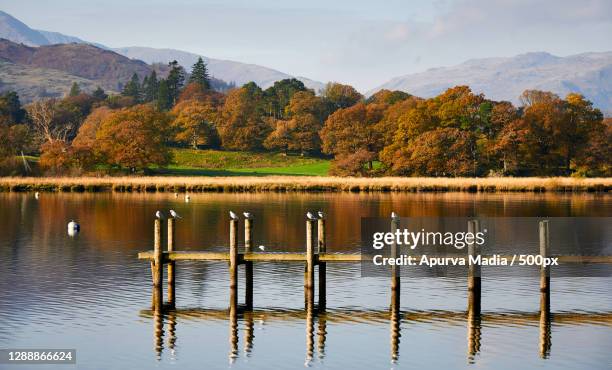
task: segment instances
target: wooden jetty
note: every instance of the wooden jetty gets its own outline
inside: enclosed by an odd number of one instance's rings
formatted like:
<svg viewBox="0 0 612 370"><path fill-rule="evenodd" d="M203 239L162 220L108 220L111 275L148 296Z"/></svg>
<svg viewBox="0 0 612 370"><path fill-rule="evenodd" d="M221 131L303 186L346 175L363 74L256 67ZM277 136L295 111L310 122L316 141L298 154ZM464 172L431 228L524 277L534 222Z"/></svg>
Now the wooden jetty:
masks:
<svg viewBox="0 0 612 370"><path fill-rule="evenodd" d="M240 315L247 323L245 343L245 351L252 349L253 319L257 314L253 309L253 264L258 262L303 263L305 267L304 280L305 307L303 311L262 312L268 318L288 320L305 319L307 328L307 341L306 361L312 361L314 351L314 320L318 318L319 326L317 331L319 356L324 354L326 328L326 321L366 321L389 320L391 335L391 360L397 361L399 353L400 321L405 320L423 321L428 318L445 321L467 320L468 330L468 361L473 362L476 354L480 351L481 327L483 321L498 323L508 322L516 324L538 321L540 329L539 353L543 359L549 356L551 345L551 322L583 322L612 326L612 313L576 313L550 314L550 266L540 266L540 305L538 313L510 314L481 314L481 273L479 265L469 265L467 279L468 299L466 312L401 312L400 307L400 275L398 266L391 266L391 300L388 312L368 311L337 311L326 313L326 263L360 263L364 257L360 254L328 253L326 242L326 223L324 218L306 219L306 240L305 253L274 253L253 251L253 218L247 217L244 221L244 251L238 251L238 219L230 219L229 252L182 251L176 250L175 235L176 220L169 218L167 224L168 230L167 250L163 251L161 239L162 220L156 219L154 225L154 250L139 253L137 258L150 261L153 281L152 310L140 312L144 317L153 316L154 322L157 354L161 355L164 314L167 320L170 337L168 346L172 348L175 335L177 317L204 319L230 319L230 361L238 356L238 331L237 320ZM229 311L201 310L177 310L175 293L176 263L180 261L223 261L229 264L230 292ZM559 263L612 263L612 256L555 256ZM539 254L543 257L550 257L549 221L544 220L539 222ZM245 306L238 307L238 265L245 265ZM167 265L167 304L163 300L163 265ZM470 220L467 225L469 232L476 233L480 231L479 220ZM315 267L319 267L318 304L315 309ZM481 253L476 244L468 244L468 255L477 255ZM390 226L392 232L399 227L399 217L393 217ZM391 256L396 257L400 254L397 245L391 244ZM316 234L316 248L314 241Z"/></svg>

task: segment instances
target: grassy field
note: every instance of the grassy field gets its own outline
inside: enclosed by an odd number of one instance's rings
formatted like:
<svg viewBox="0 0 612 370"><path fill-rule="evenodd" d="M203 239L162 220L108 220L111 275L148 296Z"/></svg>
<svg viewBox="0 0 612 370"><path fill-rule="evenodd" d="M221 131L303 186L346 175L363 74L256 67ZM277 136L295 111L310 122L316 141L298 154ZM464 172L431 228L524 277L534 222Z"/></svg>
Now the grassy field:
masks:
<svg viewBox="0 0 612 370"><path fill-rule="evenodd" d="M263 153L228 151L210 150L173 149L173 161L167 168L154 170L157 174L165 176L268 176L272 175L291 176L326 176L329 170L330 160L294 155L287 155L280 153Z"/></svg>

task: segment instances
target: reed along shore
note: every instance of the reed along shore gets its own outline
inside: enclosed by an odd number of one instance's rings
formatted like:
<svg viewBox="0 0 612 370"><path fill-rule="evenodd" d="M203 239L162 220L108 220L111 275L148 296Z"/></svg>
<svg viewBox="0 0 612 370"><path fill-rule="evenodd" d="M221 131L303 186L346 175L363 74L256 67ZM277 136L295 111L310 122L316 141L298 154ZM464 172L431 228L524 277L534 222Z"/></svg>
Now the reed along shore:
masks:
<svg viewBox="0 0 612 370"><path fill-rule="evenodd" d="M144 177L8 177L0 178L0 192L26 192L30 191L49 192L233 192L599 192L608 193L612 188L612 178L580 178L558 177L547 178L533 177L518 178L510 177L486 178L439 178L393 177L370 178L285 176L248 177Z"/></svg>

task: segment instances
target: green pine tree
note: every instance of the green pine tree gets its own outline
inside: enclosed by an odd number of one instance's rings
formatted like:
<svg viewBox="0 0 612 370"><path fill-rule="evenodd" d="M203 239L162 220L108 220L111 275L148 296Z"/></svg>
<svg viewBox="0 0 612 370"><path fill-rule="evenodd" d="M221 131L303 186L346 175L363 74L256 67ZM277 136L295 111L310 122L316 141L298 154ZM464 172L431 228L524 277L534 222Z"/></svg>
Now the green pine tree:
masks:
<svg viewBox="0 0 612 370"><path fill-rule="evenodd" d="M122 92L122 95L127 96L133 97L136 102L139 102L141 98L141 88L139 78L138 76L135 72L132 77L128 83L125 86Z"/></svg>
<svg viewBox="0 0 612 370"><path fill-rule="evenodd" d="M172 106L172 100L168 86L168 81L162 78L159 82L159 85L157 93L157 105L158 109L164 111L169 110Z"/></svg>
<svg viewBox="0 0 612 370"><path fill-rule="evenodd" d="M175 104L179 96L181 90L184 84L185 76L184 69L180 66L176 60L169 63L169 67L172 67L167 77L166 81L171 103L173 105Z"/></svg>
<svg viewBox="0 0 612 370"><path fill-rule="evenodd" d="M107 97L107 95L103 89L99 86L97 86L97 88L92 94L93 97L97 100L105 100Z"/></svg>
<svg viewBox="0 0 612 370"><path fill-rule="evenodd" d="M69 96L73 97L79 95L81 92L81 90L77 82L73 82L73 83L70 90L69 95Z"/></svg>
<svg viewBox="0 0 612 370"><path fill-rule="evenodd" d="M143 97L145 102L150 102L156 100L159 88L159 82L155 70L153 70L150 75L151 76L146 77L142 87L143 93Z"/></svg>
<svg viewBox="0 0 612 370"><path fill-rule="evenodd" d="M189 83L199 83L205 91L206 90L210 89L210 77L207 68L206 64L200 56L197 62L193 65L191 75L189 79Z"/></svg>

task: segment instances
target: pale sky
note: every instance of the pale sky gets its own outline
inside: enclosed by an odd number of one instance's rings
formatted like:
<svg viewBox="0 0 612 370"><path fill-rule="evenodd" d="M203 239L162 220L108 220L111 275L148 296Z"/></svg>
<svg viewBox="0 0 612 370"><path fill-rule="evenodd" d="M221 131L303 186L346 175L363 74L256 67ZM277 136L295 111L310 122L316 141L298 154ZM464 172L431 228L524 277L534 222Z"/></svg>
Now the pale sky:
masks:
<svg viewBox="0 0 612 370"><path fill-rule="evenodd" d="M399 75L423 71L430 68L457 64L472 58L509 56L532 51L545 51L561 56L593 51L612 51L612 0L437 0L427 1L405 0L310 0L306 1L280 0L163 0L3 0L0 8L33 28L59 32L113 47L142 46L179 49L215 58L258 64L291 74L321 81L337 81L351 84L363 92Z"/></svg>

